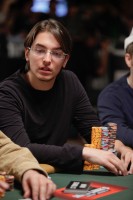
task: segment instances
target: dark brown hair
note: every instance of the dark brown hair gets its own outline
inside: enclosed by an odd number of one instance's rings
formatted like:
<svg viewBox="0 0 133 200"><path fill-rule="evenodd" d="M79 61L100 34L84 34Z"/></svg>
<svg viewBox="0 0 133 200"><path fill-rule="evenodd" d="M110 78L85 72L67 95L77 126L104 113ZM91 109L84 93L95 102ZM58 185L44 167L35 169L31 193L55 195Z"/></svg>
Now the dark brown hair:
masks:
<svg viewBox="0 0 133 200"><path fill-rule="evenodd" d="M128 54L133 55L133 42L129 44L126 49L126 53L130 53Z"/></svg>
<svg viewBox="0 0 133 200"><path fill-rule="evenodd" d="M70 55L72 47L72 40L70 35L68 31L64 26L64 25L59 22L59 21L52 19L47 19L49 20L44 20L39 22L31 29L26 38L24 44L25 48L27 47L31 47L35 39L38 34L38 33L42 32L46 32L46 31L51 33L56 39L59 43L64 53L65 53Z"/></svg>

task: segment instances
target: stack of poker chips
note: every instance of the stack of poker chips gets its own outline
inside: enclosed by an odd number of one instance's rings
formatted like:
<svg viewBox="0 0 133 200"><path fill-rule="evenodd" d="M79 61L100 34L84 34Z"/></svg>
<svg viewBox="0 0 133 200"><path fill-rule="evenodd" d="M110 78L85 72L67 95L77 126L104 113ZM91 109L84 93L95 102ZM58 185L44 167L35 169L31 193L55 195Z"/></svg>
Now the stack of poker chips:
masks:
<svg viewBox="0 0 133 200"><path fill-rule="evenodd" d="M101 147L101 143L102 131L101 127L92 127L91 138L91 144L85 144L85 147L100 149ZM91 162L85 161L84 164L83 170L90 170L99 169L100 167L99 165L90 163Z"/></svg>
<svg viewBox="0 0 133 200"><path fill-rule="evenodd" d="M115 145L116 136L117 130L117 124L115 123L109 122L108 124L107 122L107 126L109 131L109 136L108 147L109 151L114 152L112 153L116 153L116 151L114 147Z"/></svg>
<svg viewBox="0 0 133 200"><path fill-rule="evenodd" d="M104 127L92 127L91 138L91 144L85 144L85 147L100 149L107 151L111 151L111 152L115 153L115 148L114 150L116 136L117 126L117 124L113 123L109 122L111 123L108 123L106 127L102 126ZM84 166L83 170L90 170L99 169L100 167L99 165L93 164L87 161L84 162Z"/></svg>
<svg viewBox="0 0 133 200"><path fill-rule="evenodd" d="M90 163L91 162L85 161L84 160L84 165L83 170L85 171L90 170L99 169L99 165ZM85 144L85 147L94 148L95 148L93 144Z"/></svg>
<svg viewBox="0 0 133 200"><path fill-rule="evenodd" d="M109 131L108 127L101 127L102 131L101 142L101 148L99 149L106 151L108 151L109 147L108 142L109 144ZM103 166L100 166L100 168L103 168Z"/></svg>
<svg viewBox="0 0 133 200"><path fill-rule="evenodd" d="M94 148L99 149L101 148L101 144L102 132L102 128L100 127L92 127L91 138L91 144L95 145L94 146Z"/></svg>
<svg viewBox="0 0 133 200"><path fill-rule="evenodd" d="M101 145L100 149L107 151L109 148L109 144L108 146L109 142L109 131L108 127L101 127L101 133L102 131L101 140Z"/></svg>

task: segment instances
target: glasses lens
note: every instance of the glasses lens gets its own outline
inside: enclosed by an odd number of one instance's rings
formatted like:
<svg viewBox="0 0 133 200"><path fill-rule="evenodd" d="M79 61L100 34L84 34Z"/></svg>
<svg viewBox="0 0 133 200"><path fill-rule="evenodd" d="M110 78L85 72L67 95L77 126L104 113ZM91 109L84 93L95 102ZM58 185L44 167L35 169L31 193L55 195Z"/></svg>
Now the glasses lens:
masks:
<svg viewBox="0 0 133 200"><path fill-rule="evenodd" d="M66 54L62 53L64 52L59 51L55 50L57 51L52 51L45 49L43 49L39 47L35 48L32 49L30 47L29 50L31 50L34 54L35 55L38 57L43 58L45 58L46 54L50 53L49 54L51 55L52 59L59 60L59 59L63 59L64 58Z"/></svg>

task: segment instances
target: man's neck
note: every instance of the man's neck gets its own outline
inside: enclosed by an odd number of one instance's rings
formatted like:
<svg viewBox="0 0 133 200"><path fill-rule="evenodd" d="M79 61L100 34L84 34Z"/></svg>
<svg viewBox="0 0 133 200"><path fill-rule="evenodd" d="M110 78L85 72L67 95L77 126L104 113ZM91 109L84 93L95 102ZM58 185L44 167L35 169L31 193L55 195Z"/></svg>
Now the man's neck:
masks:
<svg viewBox="0 0 133 200"><path fill-rule="evenodd" d="M23 75L23 77L28 84L32 87L37 90L43 91L47 91L51 89L53 87L55 80L51 81L53 80L47 81L40 80L38 79L34 79L27 73Z"/></svg>
<svg viewBox="0 0 133 200"><path fill-rule="evenodd" d="M130 74L127 78L127 82L130 87L133 88L133 78Z"/></svg>

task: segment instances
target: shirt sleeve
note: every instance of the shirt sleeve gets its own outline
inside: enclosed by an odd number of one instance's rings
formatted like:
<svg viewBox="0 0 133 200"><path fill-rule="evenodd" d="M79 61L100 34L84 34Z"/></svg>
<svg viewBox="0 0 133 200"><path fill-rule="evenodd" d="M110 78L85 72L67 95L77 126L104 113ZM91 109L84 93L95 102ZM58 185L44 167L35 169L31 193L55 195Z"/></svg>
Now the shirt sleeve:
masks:
<svg viewBox="0 0 133 200"><path fill-rule="evenodd" d="M23 148L18 145L17 145L10 140L7 136L0 131L0 162L1 160L0 169L1 171L5 171L8 174L14 175L17 180L21 181L21 179L24 173L28 170L34 169L35 170L39 171L45 175L46 177L47 175L47 174L40 166L38 162L27 148Z"/></svg>
<svg viewBox="0 0 133 200"><path fill-rule="evenodd" d="M101 126L100 119L99 121L97 113L90 101L89 96L85 90L82 85L76 77L75 76L75 80L73 84L77 84L75 86L76 94L75 107L75 111L74 118L73 122L78 131L85 139L88 143L91 143L91 134L92 126Z"/></svg>

